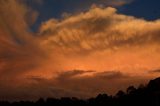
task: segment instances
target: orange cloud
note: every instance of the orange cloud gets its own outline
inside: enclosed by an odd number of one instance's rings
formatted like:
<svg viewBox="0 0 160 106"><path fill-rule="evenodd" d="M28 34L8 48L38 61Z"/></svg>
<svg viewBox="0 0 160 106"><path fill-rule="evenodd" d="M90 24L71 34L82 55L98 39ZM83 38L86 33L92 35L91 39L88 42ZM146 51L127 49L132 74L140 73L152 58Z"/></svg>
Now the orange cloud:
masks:
<svg viewBox="0 0 160 106"><path fill-rule="evenodd" d="M40 48L37 43L37 39L33 36L33 34L29 32L29 23L26 22L28 22L27 19L28 14L33 13L35 12L30 12L26 6L18 1L19 0L1 0L0 3L1 7L0 8L0 63L1 71L0 69L1 77L9 77L6 75L14 76L18 74L22 73L29 69L34 67L37 65L38 61L43 54ZM34 55L35 52L38 55Z"/></svg>
<svg viewBox="0 0 160 106"><path fill-rule="evenodd" d="M87 53L95 51L106 50L130 46L134 47L135 46L142 46L148 44L158 43L159 39L159 30L160 22L159 20L153 21L147 21L143 19L139 19L131 16L128 16L116 13L116 9L111 7L107 8L100 8L96 7L98 8L93 8L91 9L87 12L72 16L63 20L60 20L52 19L42 24L40 28L40 34L44 36L45 41L42 41L42 45L46 45L45 47L55 48L59 48L66 51L82 52L86 52Z"/></svg>
<svg viewBox="0 0 160 106"><path fill-rule="evenodd" d="M41 42L41 46L47 50L49 55L51 55L50 63L53 63L52 58L58 58L59 62L63 65L59 69L66 70L72 69L95 70L121 70L129 74L143 74L147 72L144 70L157 69L160 67L160 64L157 63L160 58L159 53L159 38L160 22L159 20L151 21L147 21L143 19L136 18L132 16L128 16L123 14L118 14L116 9L111 7L104 8L96 7L86 12L81 12L80 14L71 16L61 20L58 20L53 18L46 22L42 23L39 32L41 36L42 41ZM55 56L53 55L58 54Z"/></svg>

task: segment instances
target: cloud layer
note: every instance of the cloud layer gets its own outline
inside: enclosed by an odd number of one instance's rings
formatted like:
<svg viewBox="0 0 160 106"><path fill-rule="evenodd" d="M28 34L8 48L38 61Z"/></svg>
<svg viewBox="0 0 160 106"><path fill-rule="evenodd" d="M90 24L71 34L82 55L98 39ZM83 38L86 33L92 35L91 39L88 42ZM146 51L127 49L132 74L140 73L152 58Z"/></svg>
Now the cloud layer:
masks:
<svg viewBox="0 0 160 106"><path fill-rule="evenodd" d="M38 76L34 76L26 77L23 82L25 85L24 84L16 86L14 86L10 84L10 86L1 86L1 94L0 99L7 100L5 99L16 100L20 100L18 99L25 100L36 100L40 97L46 98L49 97L62 97L67 96L71 97L75 96L81 98L87 98L91 97L96 96L100 93L102 93L115 94L119 89L124 90L129 86L127 85L136 85L136 87L139 83L146 82L146 77L129 76L117 71L110 71L102 72L98 73L93 71L79 70L68 70L67 72L61 73L55 78L46 79ZM4 88L9 87L6 89ZM93 73L92 74L92 75L89 74Z"/></svg>
<svg viewBox="0 0 160 106"><path fill-rule="evenodd" d="M160 22L159 20L153 21L147 21L143 19L139 19L131 16L127 16L122 14L118 14L116 9L110 7L106 8L102 8L96 7L95 8L91 8L88 12L80 13L81 14L71 16L63 20L60 20L52 19L42 24L41 28L40 29L40 35L41 35L46 39L41 43L43 44L47 47L64 49L66 51L82 52L89 53L93 51L97 51L113 49L117 49L125 47L134 47L138 46L141 47L145 45L151 45L157 43L159 44L159 38Z"/></svg>

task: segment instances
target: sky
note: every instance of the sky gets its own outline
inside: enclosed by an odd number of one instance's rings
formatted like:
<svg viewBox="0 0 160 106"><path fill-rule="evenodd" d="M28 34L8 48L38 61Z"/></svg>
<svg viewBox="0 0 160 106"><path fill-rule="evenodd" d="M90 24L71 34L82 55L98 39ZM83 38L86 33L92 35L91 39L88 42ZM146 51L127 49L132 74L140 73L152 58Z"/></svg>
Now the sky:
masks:
<svg viewBox="0 0 160 106"><path fill-rule="evenodd" d="M158 0L76 0L1 0L0 3L0 100L34 100L40 97L62 97L66 96L70 97L75 96L81 98L86 98L95 96L100 93L107 93L113 95L120 89L125 90L129 85L133 85L137 86L142 83L145 84L147 81L160 75L160 46L159 48L160 40L160 1Z"/></svg>

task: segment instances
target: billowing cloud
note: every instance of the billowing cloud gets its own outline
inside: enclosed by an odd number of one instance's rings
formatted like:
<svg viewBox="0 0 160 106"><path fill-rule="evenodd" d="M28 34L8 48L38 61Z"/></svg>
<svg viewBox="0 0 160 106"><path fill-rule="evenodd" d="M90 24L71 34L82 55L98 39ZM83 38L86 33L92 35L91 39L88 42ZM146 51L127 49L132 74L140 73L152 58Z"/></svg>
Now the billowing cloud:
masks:
<svg viewBox="0 0 160 106"><path fill-rule="evenodd" d="M107 8L103 8L95 7L96 8L91 8L88 12L82 13L78 15L70 16L70 17L63 20L60 20L52 19L42 24L41 28L40 29L40 35L44 36L45 40L42 43L42 45L46 45L46 47L56 48L60 48L66 51L83 52L89 53L94 51L107 50L117 48L117 49L125 47L134 47L138 46L141 47L148 44L152 44L159 43L159 38L160 22L159 20L153 21L147 21L143 19L139 19L131 16L127 16L122 14L118 14L116 9L111 7Z"/></svg>
<svg viewBox="0 0 160 106"><path fill-rule="evenodd" d="M60 61L62 65L61 67L66 67L60 70L80 69L87 70L122 70L127 73L134 74L144 74L148 73L144 70L150 70L159 68L160 65L158 61L160 59L159 52L159 41L160 21L158 20L153 21L149 21L142 19L136 18L132 16L128 16L123 14L119 14L115 8L109 7L104 8L100 7L94 7L86 12L82 12L78 14L69 16L64 19L59 20L53 18L46 22L42 23L42 24L39 30L39 34L42 40L40 43L42 47L46 49L51 56L55 57L59 57L58 61ZM54 52L54 54L51 53Z"/></svg>

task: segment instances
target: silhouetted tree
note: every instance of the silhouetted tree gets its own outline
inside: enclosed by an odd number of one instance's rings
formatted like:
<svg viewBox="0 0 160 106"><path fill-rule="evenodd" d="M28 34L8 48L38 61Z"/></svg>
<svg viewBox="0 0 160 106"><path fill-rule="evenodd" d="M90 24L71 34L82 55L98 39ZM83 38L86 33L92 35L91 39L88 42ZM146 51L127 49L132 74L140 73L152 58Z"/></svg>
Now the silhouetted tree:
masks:
<svg viewBox="0 0 160 106"><path fill-rule="evenodd" d="M116 95L115 96L115 97L120 98L125 96L125 92L121 90L119 91L118 91Z"/></svg>
<svg viewBox="0 0 160 106"><path fill-rule="evenodd" d="M129 86L127 89L127 94L130 94L135 92L136 90L137 89L133 86Z"/></svg>

